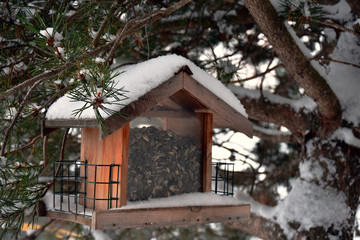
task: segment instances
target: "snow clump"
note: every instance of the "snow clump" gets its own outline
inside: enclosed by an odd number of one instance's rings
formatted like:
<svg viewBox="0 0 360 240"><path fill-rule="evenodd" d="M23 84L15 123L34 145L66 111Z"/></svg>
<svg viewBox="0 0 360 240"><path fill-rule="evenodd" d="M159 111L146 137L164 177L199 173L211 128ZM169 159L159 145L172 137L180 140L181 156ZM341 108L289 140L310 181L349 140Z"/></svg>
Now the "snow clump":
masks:
<svg viewBox="0 0 360 240"><path fill-rule="evenodd" d="M52 28L46 28L45 30L41 30L40 33L40 35L46 38L47 38L47 45L52 45L59 46L61 41L63 38L63 37L60 33L56 32L54 34L54 29Z"/></svg>

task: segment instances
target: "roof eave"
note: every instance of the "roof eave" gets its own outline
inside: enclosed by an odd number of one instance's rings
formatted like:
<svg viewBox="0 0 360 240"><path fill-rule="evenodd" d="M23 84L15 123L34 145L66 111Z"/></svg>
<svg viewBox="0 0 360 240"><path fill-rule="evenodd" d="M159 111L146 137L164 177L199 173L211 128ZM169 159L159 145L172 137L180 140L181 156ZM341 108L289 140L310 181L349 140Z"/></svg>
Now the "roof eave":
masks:
<svg viewBox="0 0 360 240"><path fill-rule="evenodd" d="M214 125L232 129L243 133L251 138L253 135L253 124L245 117L205 87L203 86L191 76L192 72L188 66L183 66L175 76L171 78L133 102L121 109L119 113L104 119L107 126L107 132L103 132L102 137L103 138L111 134L148 110L162 100L171 96L180 90L184 90L192 97L208 108L212 112L216 113L223 118L227 124L218 124L214 121ZM56 128L96 128L99 126L96 119L89 119L73 118L71 119L45 119L44 124L44 129L49 128L51 129Z"/></svg>

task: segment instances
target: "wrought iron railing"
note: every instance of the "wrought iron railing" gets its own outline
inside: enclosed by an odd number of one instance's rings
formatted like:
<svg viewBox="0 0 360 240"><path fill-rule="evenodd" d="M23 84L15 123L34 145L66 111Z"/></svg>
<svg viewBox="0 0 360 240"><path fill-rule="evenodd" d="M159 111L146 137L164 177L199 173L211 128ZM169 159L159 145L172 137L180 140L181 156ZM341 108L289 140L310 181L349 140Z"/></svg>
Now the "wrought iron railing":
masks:
<svg viewBox="0 0 360 240"><path fill-rule="evenodd" d="M222 163L218 162L212 164L213 168L212 175L212 192L221 195L233 196L234 188L234 163Z"/></svg>
<svg viewBox="0 0 360 240"><path fill-rule="evenodd" d="M108 209L118 207L119 194L119 187L120 181L119 177L120 173L120 165L115 164L107 165L101 165L89 164L83 161L59 161L54 162L53 175L54 180L53 193L53 209L56 211L71 213L76 215L91 216L92 212L96 207L96 202L101 201L106 201ZM106 197L97 197L97 187L107 185L108 192ZM99 181L98 176L99 168L101 172L108 171L109 175L108 180ZM93 190L91 194L86 190L89 189L89 184ZM89 174L93 175L90 180Z"/></svg>

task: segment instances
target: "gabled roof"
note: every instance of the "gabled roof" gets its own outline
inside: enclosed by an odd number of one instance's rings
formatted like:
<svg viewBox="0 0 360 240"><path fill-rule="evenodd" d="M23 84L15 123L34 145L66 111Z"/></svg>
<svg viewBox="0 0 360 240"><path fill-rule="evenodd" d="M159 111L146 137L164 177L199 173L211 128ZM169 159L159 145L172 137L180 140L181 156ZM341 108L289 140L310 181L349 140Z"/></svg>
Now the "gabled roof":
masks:
<svg viewBox="0 0 360 240"><path fill-rule="evenodd" d="M120 103L124 105L112 105L106 106L118 112L123 116L109 116L105 113L101 113L104 118L111 133L115 131L129 122L136 117L147 111L161 101L170 97L185 104L190 104L196 108L195 111L200 112L204 111L213 113L214 121L214 127L227 128L242 132L252 138L252 123L247 119L247 115L239 100L218 80L199 68L190 61L182 57L174 55L160 57L134 65L130 65L119 70L124 72L115 78L118 88L124 87L127 92L125 96L129 97ZM80 117L75 117L73 111L82 107L85 103L73 101L66 95L56 101L49 109L46 115L45 128L72 127L83 127L94 128L98 127L94 111L90 108L84 111Z"/></svg>

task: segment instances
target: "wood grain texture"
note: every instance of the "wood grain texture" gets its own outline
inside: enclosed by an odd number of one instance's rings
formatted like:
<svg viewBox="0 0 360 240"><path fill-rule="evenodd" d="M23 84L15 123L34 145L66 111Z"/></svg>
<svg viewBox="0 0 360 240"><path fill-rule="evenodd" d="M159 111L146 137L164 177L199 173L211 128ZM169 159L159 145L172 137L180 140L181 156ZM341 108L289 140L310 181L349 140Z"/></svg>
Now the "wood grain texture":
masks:
<svg viewBox="0 0 360 240"><path fill-rule="evenodd" d="M189 95L203 104L215 114L220 115L226 122L227 127L244 133L249 137L253 137L253 124L246 118L226 103L221 99L190 76L184 73L184 84L183 89L186 90ZM215 121L218 118L214 118Z"/></svg>
<svg viewBox="0 0 360 240"><path fill-rule="evenodd" d="M245 133L247 136L252 137L252 123L246 118L205 87L203 86L184 71L180 71L176 75L123 108L118 114L107 118L105 121L108 127L108 132L102 134L102 139L116 131L137 117L146 112L158 103L168 98L179 104L196 112L213 112L213 122L215 127L225 128L226 127ZM79 127L96 128L98 125L95 119L57 119L53 120L45 120L45 128L72 127Z"/></svg>
<svg viewBox="0 0 360 240"><path fill-rule="evenodd" d="M93 225L92 224L92 218L88 217L75 215L71 213L58 212L54 211L47 211L46 216L52 219L57 219L59 220L72 222L82 224L89 226Z"/></svg>
<svg viewBox="0 0 360 240"><path fill-rule="evenodd" d="M89 165L87 168L87 179L88 183L83 184L82 188L85 189L88 197L100 199L107 199L111 196L116 197L117 194L120 199L117 203L115 199L110 202L103 200L95 200L95 210L106 209L109 207L119 207L127 203L126 202L127 163L129 126L126 125L104 139L100 139L100 131L96 128L88 128L82 129L81 158L82 161L86 161ZM94 209L94 204L93 200L87 200L85 204L87 208ZM102 183L116 182L120 181L120 184L112 184L112 187L108 184L94 184L95 181ZM120 170L116 167L102 166L101 165L110 165L112 164L116 164L120 165ZM82 176L84 176L84 168L82 165L81 172ZM100 165L97 168L95 174L95 166L91 165Z"/></svg>
<svg viewBox="0 0 360 240"><path fill-rule="evenodd" d="M248 219L250 215L250 205L245 204L243 205L228 205L206 206L173 207L163 208L130 209L118 209L107 211L97 211L93 214L92 229L107 229L130 228L142 227L165 226L185 226L197 224L202 224L216 222L236 222Z"/></svg>
<svg viewBox="0 0 360 240"><path fill-rule="evenodd" d="M213 121L213 117L211 113L204 113L203 116L203 192L211 192L212 176L212 139Z"/></svg>
<svg viewBox="0 0 360 240"><path fill-rule="evenodd" d="M169 97L179 91L182 87L182 75L185 74L181 72L160 85L133 102L123 108L120 113L120 116L112 116L106 119L105 121L109 129L109 135L113 132L122 127L137 117L146 112L152 107L161 101ZM102 137L106 137L107 135L105 132Z"/></svg>
<svg viewBox="0 0 360 240"><path fill-rule="evenodd" d="M128 124L123 127L123 131L122 152L121 172L120 179L120 203L119 201L120 206L122 206L126 205L127 201L127 192L128 172L128 168L129 148L129 135L130 125Z"/></svg>

